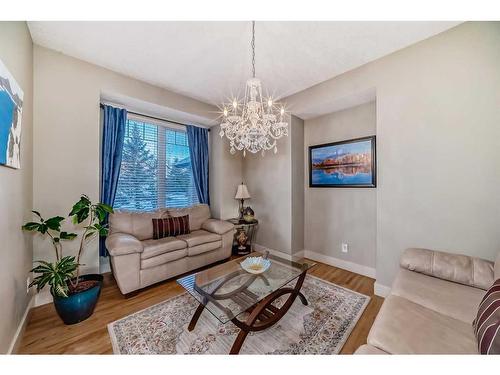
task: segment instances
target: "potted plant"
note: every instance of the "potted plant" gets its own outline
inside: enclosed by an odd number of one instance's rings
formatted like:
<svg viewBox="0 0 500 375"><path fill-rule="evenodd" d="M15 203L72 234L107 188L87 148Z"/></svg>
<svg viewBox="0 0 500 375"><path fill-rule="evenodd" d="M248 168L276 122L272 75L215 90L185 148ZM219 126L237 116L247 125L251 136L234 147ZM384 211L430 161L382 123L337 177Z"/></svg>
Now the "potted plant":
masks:
<svg viewBox="0 0 500 375"><path fill-rule="evenodd" d="M98 236L106 236L108 232L107 225L104 224L106 215L113 212L112 207L101 203L93 204L86 195L82 195L79 201L74 204L68 216L72 218L74 224L84 224L84 230L81 237L77 256L63 256L62 242L73 240L79 235L61 230L61 225L65 218L60 216L44 219L38 211L31 211L37 216L37 221L29 222L22 226L23 230L37 232L50 238L55 252L55 262L37 261L39 265L30 270L37 275L29 287L36 286L38 292L48 284L52 295L56 311L65 324L74 324L82 321L91 316L100 294L103 279L101 275L97 274L80 275L80 258L87 244Z"/></svg>

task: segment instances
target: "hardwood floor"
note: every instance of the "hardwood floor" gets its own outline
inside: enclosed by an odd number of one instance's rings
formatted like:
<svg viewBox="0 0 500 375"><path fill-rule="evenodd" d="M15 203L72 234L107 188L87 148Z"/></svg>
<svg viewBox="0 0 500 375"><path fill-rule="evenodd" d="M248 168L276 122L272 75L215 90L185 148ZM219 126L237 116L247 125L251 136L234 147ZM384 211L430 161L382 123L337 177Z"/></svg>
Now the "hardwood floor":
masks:
<svg viewBox="0 0 500 375"><path fill-rule="evenodd" d="M100 299L93 315L85 321L75 325L65 326L57 315L52 304L43 305L33 309L19 349L19 354L112 354L112 348L107 329L107 324L123 317L184 292L183 288L176 283L175 279L169 280L146 289L133 297L126 299L121 295L112 274L106 274L104 278L104 284ZM340 354L349 354L354 352L358 347L366 342L367 335L384 299L374 295L374 279L363 276L342 269L319 263L310 271L310 274L366 295L370 296L371 300L343 348Z"/></svg>

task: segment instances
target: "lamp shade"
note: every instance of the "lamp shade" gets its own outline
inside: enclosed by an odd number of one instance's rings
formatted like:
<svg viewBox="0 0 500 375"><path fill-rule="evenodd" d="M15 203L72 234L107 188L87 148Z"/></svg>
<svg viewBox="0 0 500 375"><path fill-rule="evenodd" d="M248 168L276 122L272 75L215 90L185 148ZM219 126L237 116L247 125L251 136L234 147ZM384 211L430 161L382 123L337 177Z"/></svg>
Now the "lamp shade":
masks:
<svg viewBox="0 0 500 375"><path fill-rule="evenodd" d="M236 194L235 199L249 199L251 198L247 188L246 185L242 184L241 183L238 187Z"/></svg>

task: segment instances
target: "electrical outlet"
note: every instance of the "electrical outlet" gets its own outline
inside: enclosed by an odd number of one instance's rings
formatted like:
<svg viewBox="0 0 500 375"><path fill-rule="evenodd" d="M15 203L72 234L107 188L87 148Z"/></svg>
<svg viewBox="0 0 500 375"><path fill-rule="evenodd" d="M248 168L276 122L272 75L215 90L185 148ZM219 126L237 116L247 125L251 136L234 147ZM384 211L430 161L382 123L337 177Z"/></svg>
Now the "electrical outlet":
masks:
<svg viewBox="0 0 500 375"><path fill-rule="evenodd" d="M348 244L346 243L342 243L342 246L341 251L344 253L348 253Z"/></svg>
<svg viewBox="0 0 500 375"><path fill-rule="evenodd" d="M28 295L30 291L30 287L29 286L31 282L31 278L29 275L26 280L26 292Z"/></svg>

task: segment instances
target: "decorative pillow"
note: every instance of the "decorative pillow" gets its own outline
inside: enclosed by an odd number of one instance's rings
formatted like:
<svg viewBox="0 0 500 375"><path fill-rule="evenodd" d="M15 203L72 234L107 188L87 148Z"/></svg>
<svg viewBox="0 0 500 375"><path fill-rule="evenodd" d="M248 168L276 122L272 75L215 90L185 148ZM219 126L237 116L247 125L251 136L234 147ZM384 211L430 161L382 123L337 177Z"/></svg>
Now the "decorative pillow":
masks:
<svg viewBox="0 0 500 375"><path fill-rule="evenodd" d="M488 290L480 303L477 316L473 323L474 332L478 342L478 349L481 354L500 354L500 279L497 279L494 283Z"/></svg>
<svg viewBox="0 0 500 375"><path fill-rule="evenodd" d="M189 214L184 216L163 218L152 218L153 226L153 238L158 239L166 237L176 236L190 233L189 218Z"/></svg>

